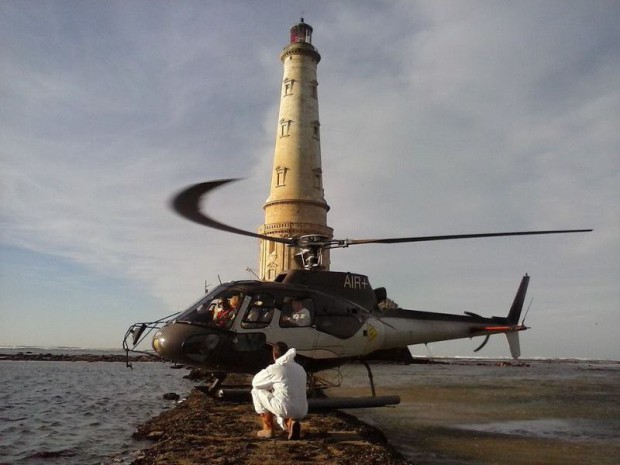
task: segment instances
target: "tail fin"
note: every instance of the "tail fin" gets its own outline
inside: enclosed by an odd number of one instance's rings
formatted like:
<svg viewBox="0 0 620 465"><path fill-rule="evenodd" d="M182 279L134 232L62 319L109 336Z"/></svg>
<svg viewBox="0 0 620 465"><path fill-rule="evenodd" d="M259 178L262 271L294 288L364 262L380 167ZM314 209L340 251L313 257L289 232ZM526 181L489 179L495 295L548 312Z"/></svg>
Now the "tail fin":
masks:
<svg viewBox="0 0 620 465"><path fill-rule="evenodd" d="M508 332L510 333L505 333L507 338L511 355L513 359L518 359L521 354L520 348L519 333L517 332Z"/></svg>
<svg viewBox="0 0 620 465"><path fill-rule="evenodd" d="M521 314L530 278L526 273L523 277L507 317L508 322L513 325L517 325Z"/></svg>

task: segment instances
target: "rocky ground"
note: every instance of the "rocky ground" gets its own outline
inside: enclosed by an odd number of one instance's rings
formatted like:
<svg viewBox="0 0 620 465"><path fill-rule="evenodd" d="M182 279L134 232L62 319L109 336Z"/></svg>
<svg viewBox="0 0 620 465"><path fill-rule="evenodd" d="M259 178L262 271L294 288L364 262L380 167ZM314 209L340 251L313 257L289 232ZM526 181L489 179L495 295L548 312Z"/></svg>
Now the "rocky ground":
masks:
<svg viewBox="0 0 620 465"><path fill-rule="evenodd" d="M365 424L350 416L340 412L308 415L302 422L302 439L298 441L288 441L284 432L278 431L279 435L273 440L258 439L255 434L260 428L259 418L249 403L232 403L214 399L194 389L184 402L141 425L134 434L135 439L148 439L153 441L153 446L144 449L131 465L184 465L201 464L242 465L289 464L402 465L409 464L391 446L380 431Z"/></svg>

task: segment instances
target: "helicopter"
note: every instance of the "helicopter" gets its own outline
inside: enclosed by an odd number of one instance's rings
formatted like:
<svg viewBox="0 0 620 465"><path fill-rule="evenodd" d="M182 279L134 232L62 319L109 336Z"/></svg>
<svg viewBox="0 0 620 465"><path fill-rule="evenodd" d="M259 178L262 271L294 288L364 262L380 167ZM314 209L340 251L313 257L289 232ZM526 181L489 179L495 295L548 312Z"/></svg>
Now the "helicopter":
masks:
<svg viewBox="0 0 620 465"><path fill-rule="evenodd" d="M375 390L369 362L376 360L391 360L403 354L411 356L407 347L416 344L463 338L485 337L475 352L481 350L493 334L506 334L512 358L520 357L519 332L529 329L520 319L530 278L527 274L522 278L512 304L506 315L486 317L470 312L460 315L405 309L389 305L385 287L373 288L366 275L348 272L327 271L323 265L323 251L330 249L376 243L389 244L491 237L591 232L587 229L506 232L374 239L331 239L318 235L285 238L268 236L237 228L217 221L201 211L200 203L210 192L236 179L223 179L191 185L180 192L170 201L173 210L186 219L217 230L286 244L297 249L302 268L283 271L273 281L243 280L223 283L208 292L185 310L150 323L136 323L127 330L123 343L126 352L132 351L153 330L152 347L160 357L176 363L204 369L218 375L214 389L227 373L255 373L272 362L271 344L281 341L296 349L298 361L310 375L354 361L362 362L367 368L373 396Z"/></svg>

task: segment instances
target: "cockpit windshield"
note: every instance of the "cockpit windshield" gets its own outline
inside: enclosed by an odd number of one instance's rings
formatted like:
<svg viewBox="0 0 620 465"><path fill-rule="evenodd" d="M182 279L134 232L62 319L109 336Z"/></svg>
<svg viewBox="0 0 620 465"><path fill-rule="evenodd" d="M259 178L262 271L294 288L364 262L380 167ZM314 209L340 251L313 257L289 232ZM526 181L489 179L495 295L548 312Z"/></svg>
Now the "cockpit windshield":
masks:
<svg viewBox="0 0 620 465"><path fill-rule="evenodd" d="M190 307L176 319L180 322L188 322L229 329L244 301L245 294L237 289L223 288L219 286Z"/></svg>

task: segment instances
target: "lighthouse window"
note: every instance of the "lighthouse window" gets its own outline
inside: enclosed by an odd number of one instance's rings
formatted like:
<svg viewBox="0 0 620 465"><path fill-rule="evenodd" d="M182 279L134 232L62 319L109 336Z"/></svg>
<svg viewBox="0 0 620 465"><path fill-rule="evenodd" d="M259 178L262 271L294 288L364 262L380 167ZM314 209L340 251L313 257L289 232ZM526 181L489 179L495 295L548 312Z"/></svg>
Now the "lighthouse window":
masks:
<svg viewBox="0 0 620 465"><path fill-rule="evenodd" d="M279 166L275 169L276 173L276 187L281 187L285 186L286 178L286 176L288 169L284 167Z"/></svg>
<svg viewBox="0 0 620 465"><path fill-rule="evenodd" d="M293 93L294 80L290 79L287 78L284 82L284 94L285 96L290 95L294 94Z"/></svg>
<svg viewBox="0 0 620 465"><path fill-rule="evenodd" d="M318 98L318 93L317 89L318 83L317 81L312 81L311 84L311 94L314 99Z"/></svg>
<svg viewBox="0 0 620 465"><path fill-rule="evenodd" d="M280 119L281 130L280 137L287 137L289 136L290 128L292 121L290 120L286 120L282 119L281 121Z"/></svg>
<svg viewBox="0 0 620 465"><path fill-rule="evenodd" d="M313 123L313 137L317 139L320 139L320 130L319 132L320 123L317 121Z"/></svg>
<svg viewBox="0 0 620 465"><path fill-rule="evenodd" d="M314 176L314 188L320 190L322 189L322 171L320 168L316 168L318 169L313 170Z"/></svg>

